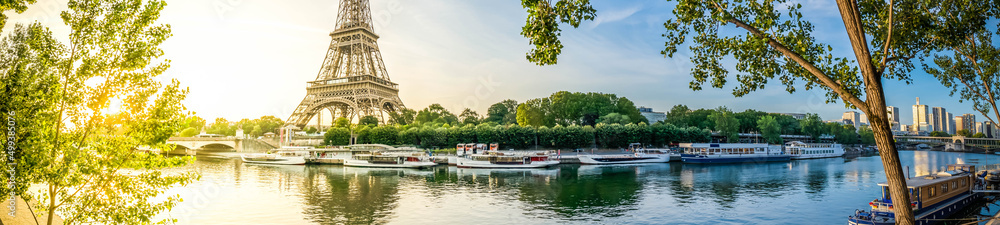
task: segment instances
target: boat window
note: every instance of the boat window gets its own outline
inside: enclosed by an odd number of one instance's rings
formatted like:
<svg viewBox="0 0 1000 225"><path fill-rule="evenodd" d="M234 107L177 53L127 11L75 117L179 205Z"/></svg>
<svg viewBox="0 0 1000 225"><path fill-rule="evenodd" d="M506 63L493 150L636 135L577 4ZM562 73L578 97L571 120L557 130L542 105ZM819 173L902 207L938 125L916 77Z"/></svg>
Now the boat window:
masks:
<svg viewBox="0 0 1000 225"><path fill-rule="evenodd" d="M961 179L961 186L964 187L966 186L966 180L965 179Z"/></svg>
<svg viewBox="0 0 1000 225"><path fill-rule="evenodd" d="M929 195L927 196L931 197L935 197L937 193L936 192L935 187L931 186L933 187L929 187Z"/></svg>
<svg viewBox="0 0 1000 225"><path fill-rule="evenodd" d="M952 181L952 189L957 189L958 185L957 187L957 181Z"/></svg>
<svg viewBox="0 0 1000 225"><path fill-rule="evenodd" d="M949 189L948 188L948 184L946 183L941 185L941 192L942 194L947 193Z"/></svg>

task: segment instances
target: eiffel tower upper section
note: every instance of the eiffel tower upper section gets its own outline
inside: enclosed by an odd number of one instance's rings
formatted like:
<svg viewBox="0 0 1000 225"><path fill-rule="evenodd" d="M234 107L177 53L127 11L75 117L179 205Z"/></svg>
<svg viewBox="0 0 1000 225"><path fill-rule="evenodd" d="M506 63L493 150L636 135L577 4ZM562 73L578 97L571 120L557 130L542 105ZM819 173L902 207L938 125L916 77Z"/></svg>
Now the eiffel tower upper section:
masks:
<svg viewBox="0 0 1000 225"><path fill-rule="evenodd" d="M351 120L365 116L374 116L384 122L387 113L395 111L404 106L398 95L398 85L390 80L385 68L377 43L378 36L374 31L368 0L341 0L335 30L330 33L332 40L324 60L315 80L308 82L307 95L285 123L303 128L320 110L327 109L335 116L345 117Z"/></svg>

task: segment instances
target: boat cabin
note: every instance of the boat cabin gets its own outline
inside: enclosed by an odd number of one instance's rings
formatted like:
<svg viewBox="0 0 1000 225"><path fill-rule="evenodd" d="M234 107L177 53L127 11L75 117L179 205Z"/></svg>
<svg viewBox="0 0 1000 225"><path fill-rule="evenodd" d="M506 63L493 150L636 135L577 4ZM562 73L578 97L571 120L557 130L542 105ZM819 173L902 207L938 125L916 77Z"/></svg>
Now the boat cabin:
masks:
<svg viewBox="0 0 1000 225"><path fill-rule="evenodd" d="M948 204L947 201L957 196L970 193L975 181L975 166L966 164L952 164L947 166L946 170L933 174L909 178L906 181L910 195L911 205L915 211L927 208L932 208L944 204ZM878 184L881 188L881 197L869 203L872 208L872 212L877 215L886 216L891 216L893 205L886 181Z"/></svg>
<svg viewBox="0 0 1000 225"><path fill-rule="evenodd" d="M831 154L838 153L832 148L840 148L840 144L826 143L806 143L798 141L792 141L786 143L785 148L786 152L791 155L797 155L820 154Z"/></svg>
<svg viewBox="0 0 1000 225"><path fill-rule="evenodd" d="M695 155L731 155L754 154L782 154L781 147L776 145L769 145L765 143L682 143L678 146L684 150L684 154Z"/></svg>

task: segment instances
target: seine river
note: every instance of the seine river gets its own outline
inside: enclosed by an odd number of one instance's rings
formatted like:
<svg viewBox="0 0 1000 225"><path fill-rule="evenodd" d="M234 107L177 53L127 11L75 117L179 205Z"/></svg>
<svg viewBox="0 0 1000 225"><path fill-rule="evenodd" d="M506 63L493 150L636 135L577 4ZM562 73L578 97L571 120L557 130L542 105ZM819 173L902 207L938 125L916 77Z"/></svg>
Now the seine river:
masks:
<svg viewBox="0 0 1000 225"><path fill-rule="evenodd" d="M761 164L703 165L673 163L617 166L561 165L555 168L539 170L507 170L461 169L443 166L425 170L399 169L371 169L335 166L267 166L243 164L238 159L201 159L183 169L200 171L203 177L189 186L167 191L186 199L168 214L182 224L510 224L845 224L847 216L864 207L879 194L876 183L885 181L879 156L854 158L832 158ZM979 154L915 151L901 151L900 156L912 175L922 175L951 163L959 162L985 164L987 155ZM993 205L992 211L986 209L970 212L993 215L1000 206ZM1000 163L1000 157L990 155L989 164Z"/></svg>

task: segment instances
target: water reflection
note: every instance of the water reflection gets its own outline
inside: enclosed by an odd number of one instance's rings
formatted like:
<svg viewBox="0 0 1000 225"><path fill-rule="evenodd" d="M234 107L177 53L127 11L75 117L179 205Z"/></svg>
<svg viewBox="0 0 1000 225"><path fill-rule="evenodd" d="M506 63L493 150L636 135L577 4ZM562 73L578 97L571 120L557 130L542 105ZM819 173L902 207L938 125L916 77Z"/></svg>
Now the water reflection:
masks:
<svg viewBox="0 0 1000 225"><path fill-rule="evenodd" d="M360 168L336 166L269 166L247 165L235 160L200 159L188 168L198 170L221 191L202 193L208 200L181 203L180 208L194 208L186 212L190 216L176 216L182 224L379 224L390 223L413 224L440 223L446 224L515 223L695 223L802 223L807 220L841 225L845 216L866 204L878 192L876 183L886 180L878 156L846 159L838 158L805 160L782 163L718 165L706 165L675 163L659 164L598 166L562 165L548 169L510 170L468 169L440 166L425 170ZM902 164L912 171L927 171L960 160L985 160L985 155L935 152L900 152ZM188 200L193 197L184 193L192 188L196 192L208 184L203 182L175 191ZM995 156L991 161L1000 162Z"/></svg>

